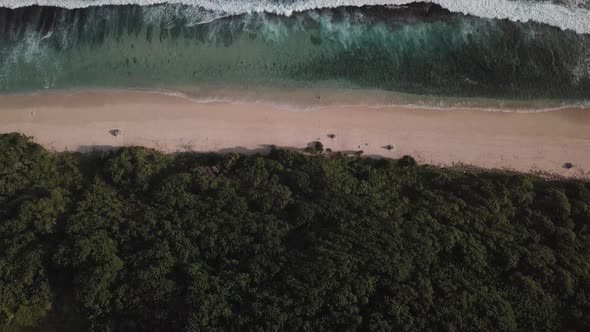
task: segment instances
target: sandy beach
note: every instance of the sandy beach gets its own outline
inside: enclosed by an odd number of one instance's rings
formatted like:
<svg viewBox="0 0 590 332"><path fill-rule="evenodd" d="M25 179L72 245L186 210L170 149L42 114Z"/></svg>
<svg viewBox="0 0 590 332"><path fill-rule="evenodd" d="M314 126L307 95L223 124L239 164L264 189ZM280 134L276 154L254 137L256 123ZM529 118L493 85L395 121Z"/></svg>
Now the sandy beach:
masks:
<svg viewBox="0 0 590 332"><path fill-rule="evenodd" d="M579 108L537 113L493 112L477 110L455 109L438 110L390 106L382 108L354 106L327 106L308 111L294 111L263 103L198 103L182 97L145 92L115 91L88 92L0 96L0 133L20 132L33 137L36 142L56 151L86 151L136 145L151 147L166 152L186 151L219 152L235 151L244 153L265 152L273 144L280 147L304 147L312 141L318 140L334 151L363 151L363 155L397 158L407 154L414 156L421 163L450 166L461 162L487 168L509 169L526 172L546 172L571 177L590 177L590 109ZM115 137L109 131L117 128L121 133ZM569 162L575 166L570 170L562 166ZM385 149L386 145L394 145L394 150Z"/></svg>

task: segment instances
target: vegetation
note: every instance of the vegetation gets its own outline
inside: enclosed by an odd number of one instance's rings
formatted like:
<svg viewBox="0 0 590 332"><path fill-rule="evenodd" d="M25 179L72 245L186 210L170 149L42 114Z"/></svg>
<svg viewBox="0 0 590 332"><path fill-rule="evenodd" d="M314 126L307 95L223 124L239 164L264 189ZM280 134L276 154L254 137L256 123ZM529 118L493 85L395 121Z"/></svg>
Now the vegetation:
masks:
<svg viewBox="0 0 590 332"><path fill-rule="evenodd" d="M87 154L52 154L19 134L0 135L0 317L3 330L38 328L48 331L211 330L446 330L457 331L484 330L522 331L539 330L590 331L590 184L581 182L547 181L531 176L488 172L472 174L419 165L409 156L396 161L337 156L328 158L275 149L267 156L193 154L164 155L146 148L124 148L114 152Z"/></svg>
<svg viewBox="0 0 590 332"><path fill-rule="evenodd" d="M310 143L309 143L307 147L303 150L306 152L312 154L322 154L324 151L324 147L322 143L318 141L314 141Z"/></svg>

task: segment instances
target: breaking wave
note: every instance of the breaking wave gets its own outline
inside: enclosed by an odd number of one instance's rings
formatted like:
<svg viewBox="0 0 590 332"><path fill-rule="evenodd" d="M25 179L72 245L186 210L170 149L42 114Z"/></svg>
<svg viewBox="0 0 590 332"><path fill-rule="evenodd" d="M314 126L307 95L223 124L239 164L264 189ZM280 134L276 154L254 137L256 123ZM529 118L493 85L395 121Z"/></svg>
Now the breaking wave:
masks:
<svg viewBox="0 0 590 332"><path fill-rule="evenodd" d="M316 9L334 8L348 6L377 6L406 5L414 2L406 0L260 0L254 1L240 0L88 0L0 0L0 7L17 8L35 5L68 8L84 8L92 6L121 5L139 5L143 6L166 3L195 6L207 12L206 21L230 15L238 15L250 13L269 13L289 16L293 13ZM525 22L532 21L586 34L590 33L590 1L584 0L565 0L543 1L519 0L488 0L484 1L470 0L430 0L425 2L436 4L453 12L493 19L505 19L515 22Z"/></svg>

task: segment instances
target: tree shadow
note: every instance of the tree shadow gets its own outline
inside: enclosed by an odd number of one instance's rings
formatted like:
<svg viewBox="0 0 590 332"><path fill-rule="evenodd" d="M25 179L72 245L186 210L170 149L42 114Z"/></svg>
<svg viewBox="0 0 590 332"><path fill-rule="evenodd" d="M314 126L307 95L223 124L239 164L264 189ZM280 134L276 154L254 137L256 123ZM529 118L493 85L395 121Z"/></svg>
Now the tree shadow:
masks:
<svg viewBox="0 0 590 332"><path fill-rule="evenodd" d="M367 154L362 156L362 157L372 159L391 159L391 157L383 156L385 155L373 154Z"/></svg>
<svg viewBox="0 0 590 332"><path fill-rule="evenodd" d="M236 153L246 155L254 155L258 154L265 155L270 153L274 149L284 150L294 152L304 152L316 142L311 142L305 147L282 146L278 146L271 144L262 144L252 148L241 146L236 146L209 151L191 150L170 152L170 153L162 152L170 155L193 154L217 154L224 155L230 153ZM327 156L342 156L359 157L377 159L390 158L384 155L374 154L363 154L363 150L349 150L333 151L330 149L326 149L324 153L320 154ZM115 151L125 147L133 147L131 146L96 145L83 145L74 150L74 152L85 153L108 152Z"/></svg>
<svg viewBox="0 0 590 332"><path fill-rule="evenodd" d="M272 145L263 144L255 148L249 148L241 146L238 146L220 149L211 152L222 154L233 153L237 153L247 155L263 154L268 153L272 150Z"/></svg>
<svg viewBox="0 0 590 332"><path fill-rule="evenodd" d="M117 150L123 147L122 146L102 145L83 145L78 147L75 151L76 152L85 153L100 152L104 152L116 150Z"/></svg>
<svg viewBox="0 0 590 332"><path fill-rule="evenodd" d="M249 148L241 146L230 147L211 151L199 150L192 150L171 152L170 154L193 153L203 154L214 153L218 154L237 153L247 155L262 154L269 153L273 147L278 149L298 151L303 151L299 148L287 147L278 147L274 145L270 144L262 144L254 148ZM124 146L102 145L83 145L72 151L83 153L102 152L114 151L126 147L133 147L131 146Z"/></svg>

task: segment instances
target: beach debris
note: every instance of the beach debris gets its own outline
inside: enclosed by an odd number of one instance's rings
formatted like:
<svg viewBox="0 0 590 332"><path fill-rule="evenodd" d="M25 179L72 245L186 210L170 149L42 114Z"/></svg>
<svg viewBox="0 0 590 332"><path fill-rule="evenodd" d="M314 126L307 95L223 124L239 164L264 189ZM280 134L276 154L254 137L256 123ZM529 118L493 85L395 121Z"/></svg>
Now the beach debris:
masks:
<svg viewBox="0 0 590 332"><path fill-rule="evenodd" d="M120 135L121 132L120 129L113 129L108 132L111 134L111 135L116 137L116 136Z"/></svg>
<svg viewBox="0 0 590 332"><path fill-rule="evenodd" d="M391 145L387 145L383 146L383 148L389 150L393 150L394 148L394 146L390 144Z"/></svg>
<svg viewBox="0 0 590 332"><path fill-rule="evenodd" d="M328 134L327 137L331 139L333 139L337 136L334 134Z"/></svg>
<svg viewBox="0 0 590 332"><path fill-rule="evenodd" d="M564 163L562 167L566 169L570 169L574 167L575 166L571 163L569 162L565 162L567 163Z"/></svg>
<svg viewBox="0 0 590 332"><path fill-rule="evenodd" d="M362 150L358 150L360 151L357 151L353 154L357 157L359 157L365 152Z"/></svg>

